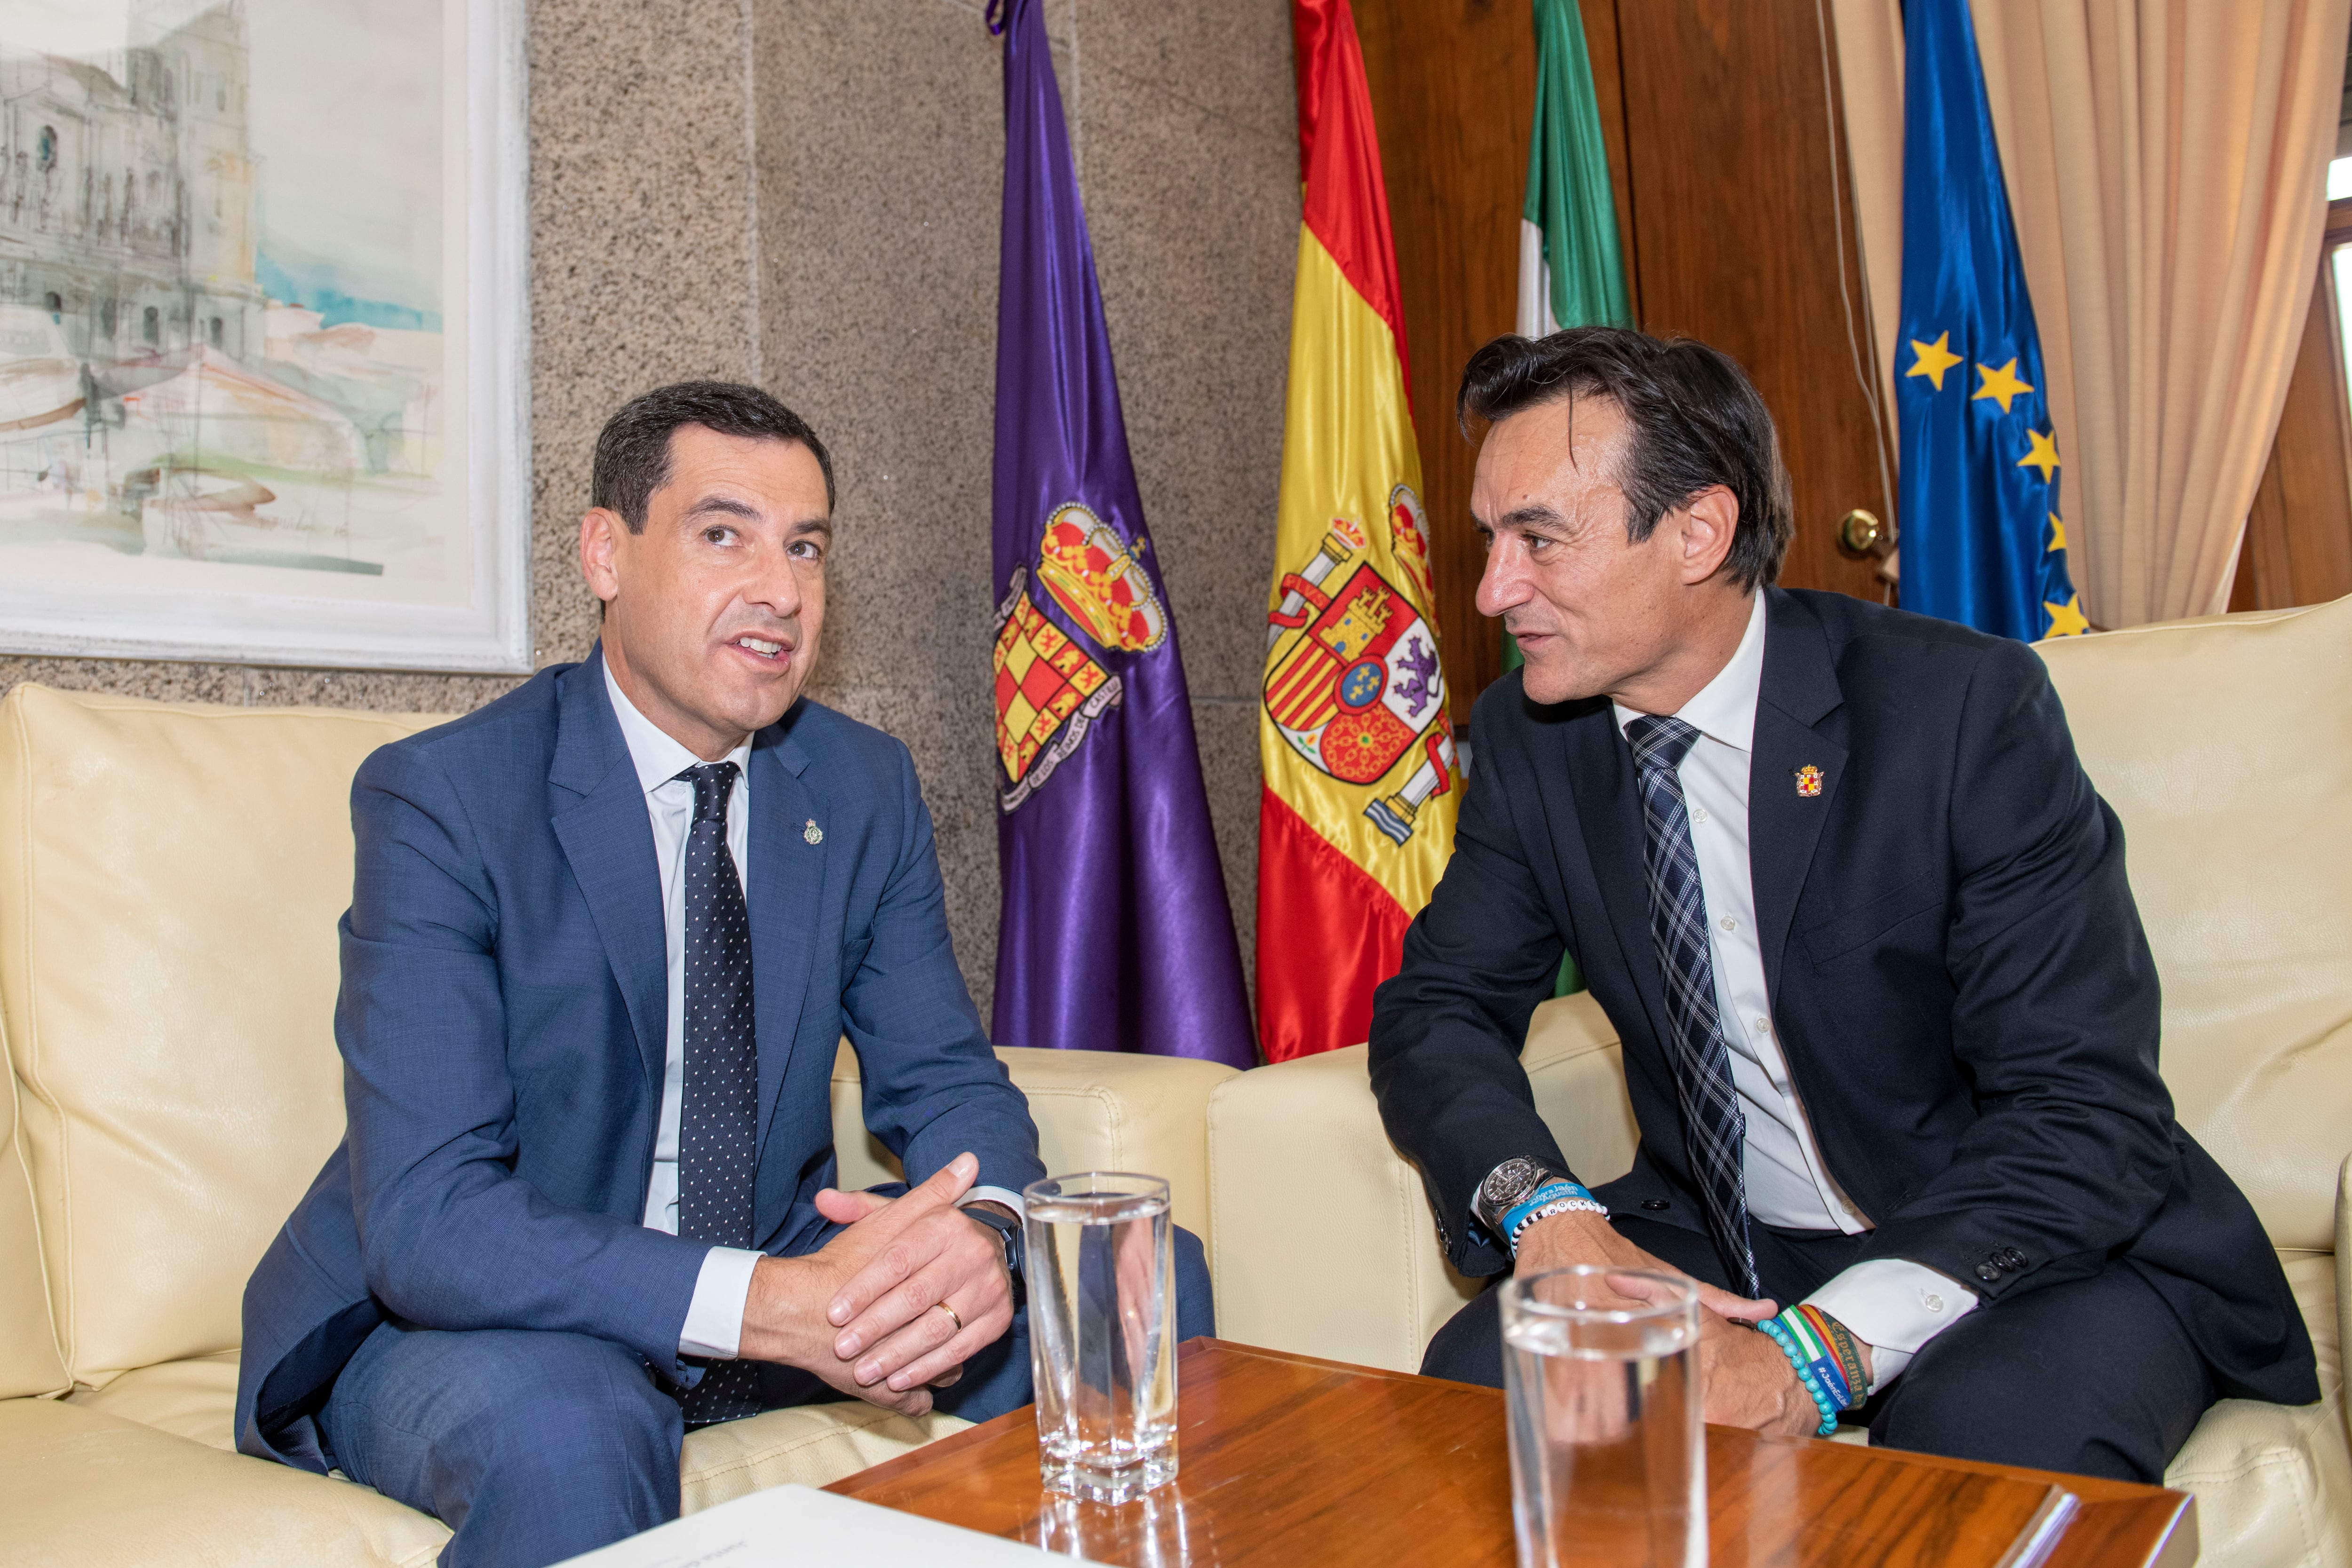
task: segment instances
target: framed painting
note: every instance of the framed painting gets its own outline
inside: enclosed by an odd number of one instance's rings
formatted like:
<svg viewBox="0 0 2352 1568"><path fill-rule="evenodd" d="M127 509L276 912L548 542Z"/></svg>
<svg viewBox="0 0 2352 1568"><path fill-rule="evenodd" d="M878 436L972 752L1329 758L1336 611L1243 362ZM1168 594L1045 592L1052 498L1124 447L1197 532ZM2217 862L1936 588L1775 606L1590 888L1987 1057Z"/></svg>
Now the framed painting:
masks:
<svg viewBox="0 0 2352 1568"><path fill-rule="evenodd" d="M525 74L523 0L0 0L0 651L363 668L497 672L530 669Z"/></svg>

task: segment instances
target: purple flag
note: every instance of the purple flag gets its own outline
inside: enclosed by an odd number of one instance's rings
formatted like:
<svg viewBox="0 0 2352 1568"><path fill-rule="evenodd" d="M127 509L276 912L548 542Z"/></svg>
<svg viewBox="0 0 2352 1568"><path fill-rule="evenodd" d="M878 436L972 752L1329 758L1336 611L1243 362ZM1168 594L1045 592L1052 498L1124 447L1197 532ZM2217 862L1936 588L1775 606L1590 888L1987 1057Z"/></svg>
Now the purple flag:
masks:
<svg viewBox="0 0 2352 1568"><path fill-rule="evenodd" d="M1044 23L1035 0L1010 0L1004 43L1006 144L1000 289L993 507L994 674L1003 893L992 1033L998 1045L1141 1051L1253 1065L1255 1054L1236 940L1211 825L1171 606L1142 517L1099 292Z"/></svg>

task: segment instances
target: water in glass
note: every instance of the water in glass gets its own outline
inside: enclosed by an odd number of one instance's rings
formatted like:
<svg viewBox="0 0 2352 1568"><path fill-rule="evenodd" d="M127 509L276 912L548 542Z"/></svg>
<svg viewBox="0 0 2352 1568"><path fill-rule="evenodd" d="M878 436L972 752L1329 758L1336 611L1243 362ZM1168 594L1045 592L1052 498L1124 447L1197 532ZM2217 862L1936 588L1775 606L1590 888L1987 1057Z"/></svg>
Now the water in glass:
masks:
<svg viewBox="0 0 2352 1568"><path fill-rule="evenodd" d="M1172 1231L1167 1184L1159 1178L1121 1173L1092 1172L1045 1179L1025 1188L1025 1271L1043 1479L1049 1489L1097 1501L1125 1501L1167 1482L1177 1474Z"/></svg>
<svg viewBox="0 0 2352 1568"><path fill-rule="evenodd" d="M1521 1568L1705 1568L1707 1548L1696 1293L1689 1281L1664 1274L1580 1268L1515 1280L1505 1285L1502 1310L1515 1524Z"/></svg>

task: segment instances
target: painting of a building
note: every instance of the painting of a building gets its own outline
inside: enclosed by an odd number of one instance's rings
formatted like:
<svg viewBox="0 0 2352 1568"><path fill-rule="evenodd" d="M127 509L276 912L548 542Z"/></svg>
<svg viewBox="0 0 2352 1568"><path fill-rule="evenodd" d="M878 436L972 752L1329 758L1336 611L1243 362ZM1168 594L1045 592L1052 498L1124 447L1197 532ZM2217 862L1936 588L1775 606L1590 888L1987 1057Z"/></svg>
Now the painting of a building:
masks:
<svg viewBox="0 0 2352 1568"><path fill-rule="evenodd" d="M381 575L390 567L425 576L446 568L435 485L444 449L438 300L404 301L347 319L350 302L270 297L259 212L274 175L247 134L253 82L247 0L194 7L184 0L130 0L121 47L77 54L12 50L0 26L0 548L53 543L217 563Z"/></svg>

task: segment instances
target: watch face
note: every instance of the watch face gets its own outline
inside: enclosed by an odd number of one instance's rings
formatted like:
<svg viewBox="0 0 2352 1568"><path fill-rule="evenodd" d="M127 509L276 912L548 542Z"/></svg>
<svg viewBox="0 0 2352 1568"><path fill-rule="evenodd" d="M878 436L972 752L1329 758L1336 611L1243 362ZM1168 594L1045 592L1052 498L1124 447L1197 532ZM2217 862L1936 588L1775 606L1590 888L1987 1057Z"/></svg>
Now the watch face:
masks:
<svg viewBox="0 0 2352 1568"><path fill-rule="evenodd" d="M1541 1174L1540 1167L1533 1158L1515 1157L1500 1164L1481 1186L1481 1196L1491 1207L1499 1212L1520 1201L1537 1186Z"/></svg>

